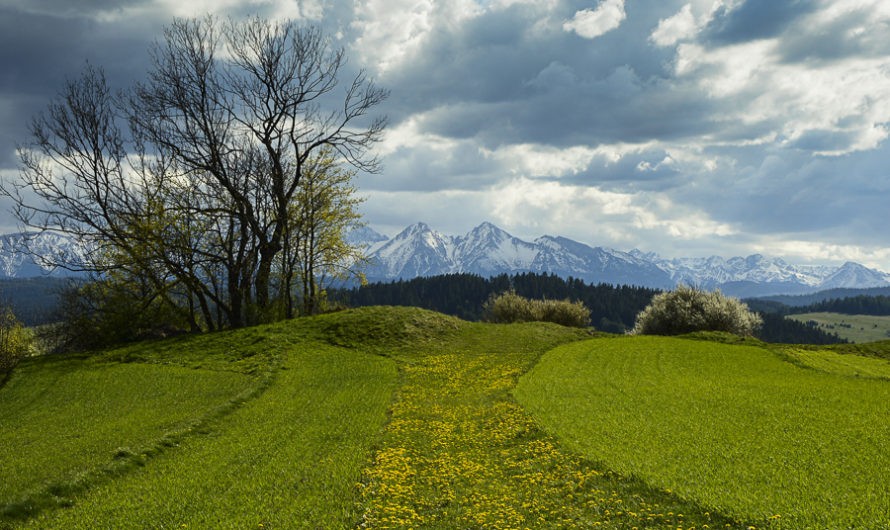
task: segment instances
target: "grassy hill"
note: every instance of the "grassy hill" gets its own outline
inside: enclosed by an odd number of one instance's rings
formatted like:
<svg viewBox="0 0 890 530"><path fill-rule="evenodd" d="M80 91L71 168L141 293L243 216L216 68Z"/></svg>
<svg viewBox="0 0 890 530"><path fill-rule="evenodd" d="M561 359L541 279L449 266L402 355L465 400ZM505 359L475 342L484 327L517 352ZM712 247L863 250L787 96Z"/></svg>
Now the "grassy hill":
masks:
<svg viewBox="0 0 890 530"><path fill-rule="evenodd" d="M588 332L546 324L480 325L417 309L375 307L243 330L141 344L88 356L29 360L0 391L0 486L0 528L700 528L797 527L795 523L888 525L887 507L873 498L885 498L888 480L878 474L889 462L873 448L887 445L890 435L882 425L888 411L887 361L808 347L774 351L760 347L654 338L592 337ZM815 473L826 474L815 499L781 498L790 485ZM701 452L710 442L724 448L740 436L727 419L744 418L755 442L732 446L733 452ZM806 401L813 410L804 413L759 391L766 387L796 406ZM776 432L795 437L792 445L776 453ZM823 421L834 413L842 417L829 430ZM766 454L778 459L770 466L761 464ZM867 503L855 517L849 511Z"/></svg>
<svg viewBox="0 0 890 530"><path fill-rule="evenodd" d="M765 522L784 528L890 528L890 508L884 501L890 493L890 479L885 472L889 459L884 448L890 440L890 426L883 420L890 411L890 364L886 360L838 354L834 351L796 348L778 352L762 347L659 337L636 337L619 339L602 339L567 345L549 352L519 384L516 396L545 427L574 450L621 473L637 476L654 486L664 488L738 519Z"/></svg>
<svg viewBox="0 0 890 530"><path fill-rule="evenodd" d="M835 333L842 338L852 342L859 343L886 340L890 337L890 316L851 315L836 313L819 312L813 313L792 314L785 317L803 322L814 321L819 328L827 332Z"/></svg>

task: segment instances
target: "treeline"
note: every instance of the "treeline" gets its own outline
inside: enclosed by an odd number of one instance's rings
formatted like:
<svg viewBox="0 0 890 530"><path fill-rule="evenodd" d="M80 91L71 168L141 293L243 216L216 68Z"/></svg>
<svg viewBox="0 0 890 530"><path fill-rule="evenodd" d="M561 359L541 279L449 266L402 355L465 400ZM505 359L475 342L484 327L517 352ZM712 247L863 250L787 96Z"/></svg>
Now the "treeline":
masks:
<svg viewBox="0 0 890 530"><path fill-rule="evenodd" d="M805 306L789 308L788 313L793 314L820 312L825 312L838 313L852 315L860 315L883 316L890 315L890 296L871 296L859 295L859 296L831 299Z"/></svg>
<svg viewBox="0 0 890 530"><path fill-rule="evenodd" d="M834 332L830 333L823 330L814 322L803 323L797 320L786 318L782 315L774 313L760 313L763 323L762 328L756 333L756 337L766 342L793 344L827 344L848 343Z"/></svg>
<svg viewBox="0 0 890 530"><path fill-rule="evenodd" d="M376 283L331 293L332 297L349 306L390 305L414 306L437 311L473 321L481 320L482 306L489 297L512 289L519 295L527 298L581 301L590 309L592 325L603 331L621 333L633 327L636 314L644 308L658 291L650 288L626 286L615 286L608 284L589 285L582 280L572 278L564 279L553 274L522 273L511 276L504 274L486 279L474 274L453 274L382 283Z"/></svg>
<svg viewBox="0 0 890 530"><path fill-rule="evenodd" d="M505 274L486 279L474 274L454 274L373 284L329 292L331 297L348 306L393 305L420 307L456 316L466 320L477 321L481 319L483 305L492 295L512 290L524 298L581 301L590 309L592 326L601 331L623 333L633 328L637 314L645 308L659 291L651 288L605 284L591 285L574 278L565 279L552 274L523 273L510 276ZM762 340L781 343L824 344L845 342L835 334L829 334L819 329L774 313L762 312L764 323L756 335Z"/></svg>

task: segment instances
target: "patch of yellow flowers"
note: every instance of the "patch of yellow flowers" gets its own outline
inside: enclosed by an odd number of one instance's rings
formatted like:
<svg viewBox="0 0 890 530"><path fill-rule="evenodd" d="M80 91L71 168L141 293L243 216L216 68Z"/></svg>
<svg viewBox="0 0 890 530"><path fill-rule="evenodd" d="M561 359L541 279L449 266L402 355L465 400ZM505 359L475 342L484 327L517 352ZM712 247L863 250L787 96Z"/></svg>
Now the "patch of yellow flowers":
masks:
<svg viewBox="0 0 890 530"><path fill-rule="evenodd" d="M693 524L684 522L684 515L663 509L635 494L623 495L619 477L598 471L589 463L560 449L513 400L509 393L521 373L501 356L458 352L432 354L402 365L403 384L394 405L380 447L364 471L359 494L363 514L361 528L469 528L492 529L553 528L708 528L710 513Z"/></svg>

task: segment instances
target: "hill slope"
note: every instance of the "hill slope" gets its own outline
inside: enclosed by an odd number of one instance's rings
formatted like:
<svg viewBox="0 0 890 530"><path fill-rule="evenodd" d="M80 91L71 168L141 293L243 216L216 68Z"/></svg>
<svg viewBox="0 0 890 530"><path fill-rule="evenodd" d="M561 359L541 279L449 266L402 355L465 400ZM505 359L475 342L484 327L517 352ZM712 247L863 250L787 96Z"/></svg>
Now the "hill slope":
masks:
<svg viewBox="0 0 890 530"><path fill-rule="evenodd" d="M779 355L762 347L740 346L662 337L634 337L577 343L552 350L518 385L517 396L547 428L574 449L621 472L638 476L657 487L666 488L741 519L768 521L785 528L885 528L890 526L890 506L878 500L890 493L890 480L884 472L889 461L883 447L890 442L890 428L884 420L890 411L890 362L823 351L817 355L791 351Z"/></svg>
<svg viewBox="0 0 890 530"><path fill-rule="evenodd" d="M639 440L654 446L667 438L651 437L650 431L671 422L696 430L702 422L687 400L725 390L726 366L709 367L709 359L739 357L748 368L732 381L754 384L771 373L779 374L776 394L806 390L807 377L823 379L811 416L827 413L835 397L849 415L827 434L819 466L845 464L849 455L835 443L846 424L861 420L880 430L889 400L872 402L890 383L876 379L890 373L881 360L839 363L831 349L816 355L799 351L784 358L755 347L741 348L702 342L704 355L689 355L683 369L640 362L638 340L612 337L588 342L589 332L547 324L495 325L468 323L436 313L410 308L372 307L243 330L141 344L84 357L29 360L0 391L0 441L7 450L0 464L0 528L448 528L729 527L782 527L771 510L749 510L746 499L723 502L725 490L713 497L694 489L701 476L681 476L669 493L661 476L641 473L630 479L630 468L696 460L705 476L723 457L702 457L683 445L674 445L676 453L615 458L612 447L591 453L574 438L547 434L512 395L519 379L543 359L542 368L550 365L559 345L591 354L589 344L597 344L597 355L611 351L616 363L566 362L572 373L544 389L559 403L573 387L604 392L629 379L646 384L647 392L612 397L615 410L635 404L634 395L658 397L639 416L655 411L666 415L658 422L634 424L616 444L630 448ZM846 471L839 471L831 499L844 499L843 506L875 505L856 522L886 523L881 503L872 503ZM760 433L806 433L762 392L751 393L763 400L731 416L763 418L763 426L781 416L786 424ZM850 513L816 503L802 512L782 511L789 522L812 521L846 524ZM618 433L604 410L570 413L584 422L591 438ZM888 467L884 456L857 450L863 464L878 471ZM833 385L838 376L816 372L827 367L861 375L844 378L848 387ZM879 448L889 440L882 431L870 431L861 438ZM888 479L865 474L881 497ZM579 393L566 411L596 403ZM755 486L763 477L759 464L748 469ZM786 485L770 475L773 495ZM782 456L795 459L796 443ZM600 368L611 372L602 377L588 371ZM40 479L30 475L44 464Z"/></svg>

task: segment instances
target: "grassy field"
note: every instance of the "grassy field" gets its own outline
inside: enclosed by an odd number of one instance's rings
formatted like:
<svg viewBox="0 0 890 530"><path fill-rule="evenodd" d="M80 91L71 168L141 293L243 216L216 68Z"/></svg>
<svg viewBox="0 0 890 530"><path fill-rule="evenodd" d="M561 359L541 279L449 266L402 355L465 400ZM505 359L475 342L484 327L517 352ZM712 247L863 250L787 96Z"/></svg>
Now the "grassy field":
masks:
<svg viewBox="0 0 890 530"><path fill-rule="evenodd" d="M885 447L890 437L883 420L888 411L886 346L846 345L833 349L797 348L777 353L759 347L674 339L603 337L591 340L590 332L547 324L491 325L464 322L437 313L407 308L367 308L256 328L148 343L87 356L27 361L0 394L0 510L0 528L647 528L888 527Z"/></svg>
<svg viewBox="0 0 890 530"><path fill-rule="evenodd" d="M815 321L822 330L830 333L834 333L843 338L855 343L860 343L887 340L890 335L890 316L850 315L835 313L818 312L820 313L808 313L789 315L785 317L804 322Z"/></svg>
<svg viewBox="0 0 890 530"><path fill-rule="evenodd" d="M119 432L112 443L89 458L75 454L64 457L70 473L80 474L70 485L44 487L47 494L4 506L5 526L45 528L195 528L295 527L295 520L326 528L349 527L357 518L352 485L358 481L372 440L383 423L396 380L395 363L385 358L332 346L326 342L302 338L293 326L279 325L143 345L112 351L87 360L72 359L63 363L88 365L93 376L88 382L76 374L53 383L57 390L30 407L41 410L46 421L35 422L10 398L18 394L40 394L39 382L66 368L48 371L45 362L27 365L0 394L0 403L10 404L3 418L11 424L29 424L8 436L4 446L19 449L11 458L30 461L35 468L54 464L53 458L86 439L97 445L96 426L105 431L119 424L131 426L135 432ZM71 401L88 416L97 408L103 409L101 417L69 426L69 438L53 439L53 418L66 420L70 413L55 406ZM34 479L0 467L1 483L11 491L28 492ZM180 409L189 411L188 428L171 433L145 427L147 419L166 425L178 418ZM102 401L82 403L84 382L101 391ZM223 384L226 378L247 383L227 393ZM190 405L197 401L214 413L207 414ZM141 403L145 391L160 398ZM116 397L106 389L124 387ZM30 439L41 440L40 447L32 447ZM132 379L132 373L144 373L141 379Z"/></svg>
<svg viewBox="0 0 890 530"><path fill-rule="evenodd" d="M855 376L861 370L882 378L887 374L886 362L827 352L796 357L797 365L764 348L660 337L634 337L593 340L569 345L550 351L520 383L515 394L547 429L574 450L621 473L637 476L654 486L670 490L730 516L784 528L890 528L890 478L885 472L890 461L884 448L890 443L890 385L886 381Z"/></svg>

